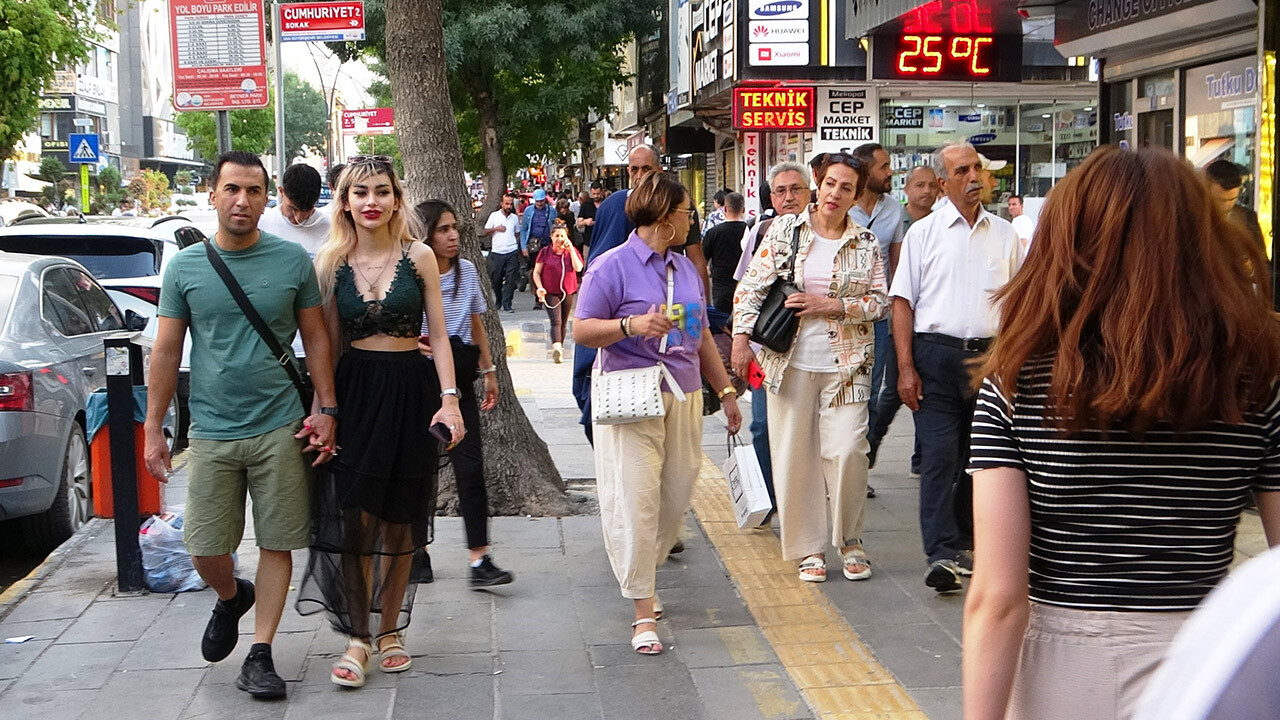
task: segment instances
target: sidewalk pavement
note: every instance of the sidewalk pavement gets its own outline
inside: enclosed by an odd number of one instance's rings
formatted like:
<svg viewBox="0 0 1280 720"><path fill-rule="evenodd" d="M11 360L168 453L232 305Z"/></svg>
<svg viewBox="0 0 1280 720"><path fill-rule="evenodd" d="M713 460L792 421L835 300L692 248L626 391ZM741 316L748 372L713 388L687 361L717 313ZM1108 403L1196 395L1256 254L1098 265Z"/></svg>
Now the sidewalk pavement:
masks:
<svg viewBox="0 0 1280 720"><path fill-rule="evenodd" d="M277 668L290 684L286 702L256 702L232 685L252 638L246 633L230 659L212 666L199 657L199 639L214 600L212 592L115 597L114 550L110 521L96 520L0 598L0 638L28 641L0 644L0 707L6 719L112 718L144 714L150 720L210 717L297 719L412 716L438 712L451 719L586 718L628 719L959 718L961 595L941 598L925 587L916 515L916 483L907 476L912 427L905 411L898 418L870 477L880 496L869 502L865 542L876 569L868 582L843 582L831 554L830 581L817 586L796 581L793 564L780 560L774 532L737 530L719 469L725 454L723 422L713 415L704 426L705 459L686 533L686 550L659 569L658 584L666 609L659 632L668 650L658 658L638 656L629 646L631 612L608 567L597 517L493 519L494 559L517 574L515 583L488 593L468 589L460 519L439 517L432 552L437 581L419 587L406 645L414 657L412 670L395 676L372 670L367 687L353 692L332 686L327 677L345 642L318 616L300 617L289 603L273 650ZM552 365L543 313L521 312L504 317L516 354L509 359L519 398L566 479L577 485L594 477L593 463L570 391L571 364ZM1238 547L1247 556L1266 547L1255 515L1244 520ZM239 554L242 576L252 577L257 558L250 527ZM169 503L181 504L186 479L177 477L169 490ZM302 552L295 554L295 587L306 560ZM240 624L243 633L252 631L252 612Z"/></svg>

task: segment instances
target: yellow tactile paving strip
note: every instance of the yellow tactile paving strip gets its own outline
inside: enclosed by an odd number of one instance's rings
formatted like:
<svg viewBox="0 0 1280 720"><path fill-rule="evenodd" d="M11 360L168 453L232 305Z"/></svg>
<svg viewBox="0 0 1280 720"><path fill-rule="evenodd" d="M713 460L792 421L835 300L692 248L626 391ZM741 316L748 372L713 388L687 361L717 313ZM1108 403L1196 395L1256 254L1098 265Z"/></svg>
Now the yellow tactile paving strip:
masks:
<svg viewBox="0 0 1280 720"><path fill-rule="evenodd" d="M796 563L782 559L778 540L768 530L744 531L737 528L723 472L705 455L692 504L698 519L719 554L759 628L817 716L825 720L927 720L902 686L874 658L869 650L821 591L798 580Z"/></svg>

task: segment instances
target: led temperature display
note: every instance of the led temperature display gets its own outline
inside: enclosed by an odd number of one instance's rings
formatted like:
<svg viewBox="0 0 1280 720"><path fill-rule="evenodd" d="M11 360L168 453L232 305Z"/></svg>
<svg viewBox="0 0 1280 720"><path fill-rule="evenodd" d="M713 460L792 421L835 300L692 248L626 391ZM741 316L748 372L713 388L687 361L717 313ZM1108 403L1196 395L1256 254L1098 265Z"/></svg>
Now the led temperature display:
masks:
<svg viewBox="0 0 1280 720"><path fill-rule="evenodd" d="M1021 80L1021 25L1015 11L993 8L987 0L934 0L903 15L872 36L873 77L878 79L1017 82Z"/></svg>

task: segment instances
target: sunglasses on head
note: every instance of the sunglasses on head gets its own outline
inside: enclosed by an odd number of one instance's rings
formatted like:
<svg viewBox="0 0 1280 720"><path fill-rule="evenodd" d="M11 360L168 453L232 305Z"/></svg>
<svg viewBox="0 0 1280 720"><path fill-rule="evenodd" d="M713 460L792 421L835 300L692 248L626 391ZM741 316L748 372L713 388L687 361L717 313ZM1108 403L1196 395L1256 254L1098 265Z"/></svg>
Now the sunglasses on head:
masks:
<svg viewBox="0 0 1280 720"><path fill-rule="evenodd" d="M824 166L839 163L847 165L856 170L860 170L864 167L862 161L856 157L850 154L842 152L835 153L822 153L815 155L808 165L815 171Z"/></svg>
<svg viewBox="0 0 1280 720"><path fill-rule="evenodd" d="M348 157L348 165L365 164L369 164L377 166L382 166L386 168L391 168L393 159L389 156L383 155L357 155Z"/></svg>

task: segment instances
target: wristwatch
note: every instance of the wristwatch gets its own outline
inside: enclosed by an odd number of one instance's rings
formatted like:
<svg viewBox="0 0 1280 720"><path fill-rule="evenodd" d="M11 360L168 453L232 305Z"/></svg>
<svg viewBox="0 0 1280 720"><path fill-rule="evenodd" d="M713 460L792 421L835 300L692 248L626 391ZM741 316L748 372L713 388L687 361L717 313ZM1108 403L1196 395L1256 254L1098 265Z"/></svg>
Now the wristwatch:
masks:
<svg viewBox="0 0 1280 720"><path fill-rule="evenodd" d="M335 406L325 407L320 408L320 414L326 415L332 417L336 419L339 417L339 407Z"/></svg>
<svg viewBox="0 0 1280 720"><path fill-rule="evenodd" d="M454 396L455 398L460 397L460 393L456 387L452 387L441 390L440 397L442 398L448 395Z"/></svg>

